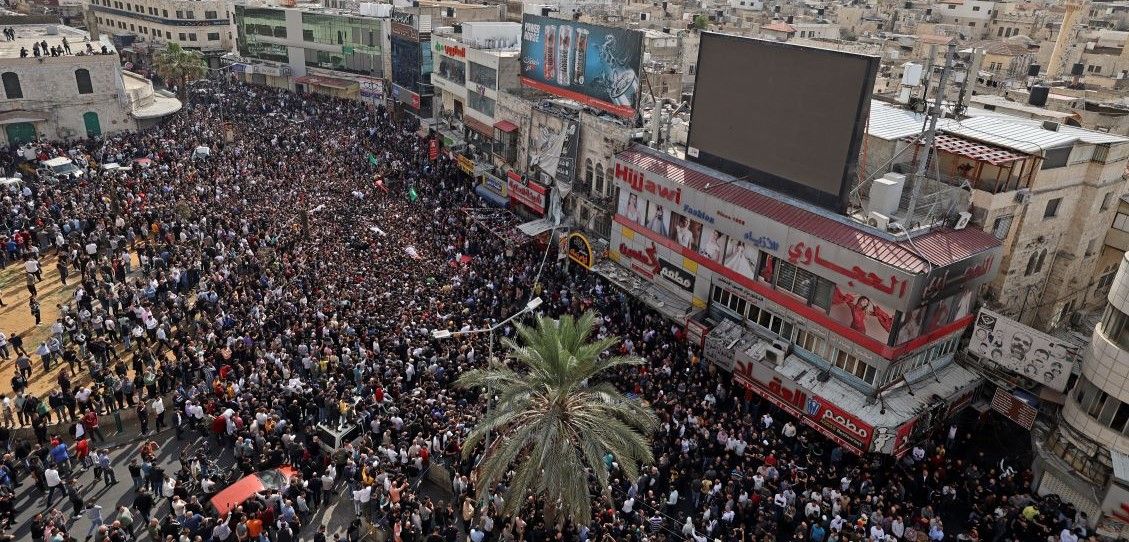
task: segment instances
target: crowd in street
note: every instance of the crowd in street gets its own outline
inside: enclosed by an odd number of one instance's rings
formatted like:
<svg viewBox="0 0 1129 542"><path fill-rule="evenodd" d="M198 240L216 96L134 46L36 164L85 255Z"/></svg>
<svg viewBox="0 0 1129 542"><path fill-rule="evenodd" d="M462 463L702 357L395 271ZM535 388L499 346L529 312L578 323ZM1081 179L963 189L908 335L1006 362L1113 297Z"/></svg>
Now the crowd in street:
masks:
<svg viewBox="0 0 1129 542"><path fill-rule="evenodd" d="M337 536L318 525L318 509L347 501L357 517L341 539L358 540L373 525L400 541L770 541L1083 540L1092 535L1071 505L1029 494L1030 472L1005 470L973 449L963 428L936 435L899 460L853 457L732 382L725 372L704 362L681 329L585 270L557 263L555 243L511 245L460 209L483 206L470 179L447 156L429 160L428 146L408 120L363 104L215 80L197 87L191 104L177 116L147 132L71 144L39 143L39 157L71 156L87 173L76 182L29 182L3 196L8 239L0 253L6 266L20 266L33 317L38 308L37 283L53 276L75 286L42 344L25 344L19 333L0 334L0 369L11 375L12 394L2 398L4 432L29 425L33 438L12 438L0 466L0 525L26 530L33 541L154 539L221 542L323 540ZM486 403L478 393L451 385L461 372L485 362L487 334L436 341L431 331L480 329L518 312L534 295L542 298L539 314L599 312L599 336L621 336L620 352L644 357L646 364L611 375L616 386L651 405L663 423L653 438L655 465L645 465L640 479L625 479L613 457L606 460L615 480L608 488L594 488L593 522L580 526L553 516L534 498L475 486L476 449L464 460L461 444ZM280 486L229 510L217 510L207 498L241 475L289 466L295 474ZM142 457L127 461L106 447L107 417L125 408L136 418ZM83 499L81 485L132 483L131 507ZM319 439L317 425L357 424L363 431L358 442L339 445ZM186 445L176 472L153 459L161 447L203 438L207 444ZM453 482L437 499L419 490L430 469L444 469ZM30 386L57 364L65 364L45 397L29 393ZM212 459L220 449L236 457L235 472L227 472ZM507 498L528 501L516 517L499 512ZM16 504L17 486L33 483L32 501ZM0 166L14 172L20 159L11 151ZM199 145L212 148L207 157L192 157ZM102 169L109 162L129 165L124 171Z"/></svg>

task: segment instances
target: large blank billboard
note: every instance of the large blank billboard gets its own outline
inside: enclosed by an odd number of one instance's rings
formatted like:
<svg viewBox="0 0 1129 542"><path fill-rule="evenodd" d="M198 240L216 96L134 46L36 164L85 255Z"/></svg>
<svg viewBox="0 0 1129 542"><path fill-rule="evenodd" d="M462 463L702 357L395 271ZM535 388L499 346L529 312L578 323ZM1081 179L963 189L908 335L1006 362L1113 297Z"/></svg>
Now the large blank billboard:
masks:
<svg viewBox="0 0 1129 542"><path fill-rule="evenodd" d="M703 33L701 37L687 153L689 158L710 167L841 213L845 210L851 177L855 176L859 150L879 61L876 57L714 33Z"/></svg>

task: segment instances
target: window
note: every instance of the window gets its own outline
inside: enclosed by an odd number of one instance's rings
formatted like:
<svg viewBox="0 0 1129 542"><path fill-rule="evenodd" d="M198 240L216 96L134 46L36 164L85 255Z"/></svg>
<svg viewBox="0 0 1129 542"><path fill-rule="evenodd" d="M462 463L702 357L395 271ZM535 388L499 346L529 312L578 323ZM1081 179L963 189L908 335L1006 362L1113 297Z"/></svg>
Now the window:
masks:
<svg viewBox="0 0 1129 542"><path fill-rule="evenodd" d="M783 261L777 260L776 284L778 289L784 290L792 293L807 301L811 293L815 278L815 275L805 270Z"/></svg>
<svg viewBox="0 0 1129 542"><path fill-rule="evenodd" d="M1047 249L1043 249L1040 253L1036 267L1035 272L1038 273L1042 271L1048 251Z"/></svg>
<svg viewBox="0 0 1129 542"><path fill-rule="evenodd" d="M23 97L22 90L18 75L13 72L5 72L0 77L2 81L6 98L9 99L22 99Z"/></svg>
<svg viewBox="0 0 1129 542"><path fill-rule="evenodd" d="M993 235L998 239L1002 241L1008 236L1013 219L1013 216L1006 216L1002 217L997 217L994 222L993 227Z"/></svg>
<svg viewBox="0 0 1129 542"><path fill-rule="evenodd" d="M162 10L162 17L166 18L166 20L169 16L169 14L168 10Z"/></svg>
<svg viewBox="0 0 1129 542"><path fill-rule="evenodd" d="M1097 238L1093 238L1088 241L1086 248L1085 255L1090 256L1094 254L1095 250L1096 244L1098 240Z"/></svg>
<svg viewBox="0 0 1129 542"><path fill-rule="evenodd" d="M195 19L194 12L190 10L185 12L185 18L187 19Z"/></svg>
<svg viewBox="0 0 1129 542"><path fill-rule="evenodd" d="M178 19L182 19L183 17L183 11L179 10L178 10L175 12L177 20Z"/></svg>
<svg viewBox="0 0 1129 542"><path fill-rule="evenodd" d="M469 107L485 115L492 117L494 114L494 109L495 103L493 99L487 97L483 94L478 93L468 89L467 91L468 103Z"/></svg>
<svg viewBox="0 0 1129 542"><path fill-rule="evenodd" d="M1111 305L1107 305L1106 311L1101 324L1101 331L1104 336L1123 350L1129 350L1129 317Z"/></svg>
<svg viewBox="0 0 1129 542"><path fill-rule="evenodd" d="M205 19L217 19L219 14L215 11L205 11Z"/></svg>
<svg viewBox="0 0 1129 542"><path fill-rule="evenodd" d="M1053 218L1057 216L1063 198L1054 198L1048 202L1045 208L1044 215L1044 219Z"/></svg>
<svg viewBox="0 0 1129 542"><path fill-rule="evenodd" d="M1072 147L1068 146L1045 150L1044 159L1041 170L1052 169L1066 166L1069 160L1070 154Z"/></svg>
<svg viewBox="0 0 1129 542"><path fill-rule="evenodd" d="M207 36L207 40L210 41L219 41L220 39L220 34L217 32L213 33L208 33Z"/></svg>
<svg viewBox="0 0 1129 542"><path fill-rule="evenodd" d="M877 372L876 368L848 353L837 349L833 365L837 368L862 380L868 384L873 384Z"/></svg>
<svg viewBox="0 0 1129 542"><path fill-rule="evenodd" d="M584 179L586 184L591 185L594 179L593 164L591 158L587 158L585 162L585 170Z"/></svg>
<svg viewBox="0 0 1129 542"><path fill-rule="evenodd" d="M1035 269L1039 259L1039 251L1034 251L1030 256L1025 269L1024 275L1029 276L1035 272Z"/></svg>
<svg viewBox="0 0 1129 542"><path fill-rule="evenodd" d="M1100 206L1100 211L1105 211L1109 209L1111 205L1112 201L1114 197L1114 191L1110 191L1103 195L1102 202Z"/></svg>
<svg viewBox="0 0 1129 542"><path fill-rule="evenodd" d="M595 185L594 183L593 187L594 191L598 194L604 194L605 180L605 175L603 165L597 162L596 167Z"/></svg>
<svg viewBox="0 0 1129 542"><path fill-rule="evenodd" d="M981 7L979 6L973 6L972 11L976 12L980 11Z"/></svg>
<svg viewBox="0 0 1129 542"><path fill-rule="evenodd" d="M1129 232L1129 215L1120 212L1115 215L1112 228L1125 232Z"/></svg>
<svg viewBox="0 0 1129 542"><path fill-rule="evenodd" d="M481 85L487 89L497 90L497 71L493 68L473 62L469 62L469 81L477 85Z"/></svg>
<svg viewBox="0 0 1129 542"><path fill-rule="evenodd" d="M92 84L89 71L86 69L76 69L75 74L76 83L79 94L92 94L93 92Z"/></svg>
<svg viewBox="0 0 1129 542"><path fill-rule="evenodd" d="M182 42L187 40L186 34L182 32L178 34L179 41L183 41Z"/></svg>
<svg viewBox="0 0 1129 542"><path fill-rule="evenodd" d="M956 6L953 4L949 4L947 7L947 9L954 10Z"/></svg>
<svg viewBox="0 0 1129 542"><path fill-rule="evenodd" d="M129 27L131 32L135 32L135 25L133 24L129 24Z"/></svg>
<svg viewBox="0 0 1129 542"><path fill-rule="evenodd" d="M196 40L197 42L197 34L195 33L189 33L188 35L189 41L195 42Z"/></svg>
<svg viewBox="0 0 1129 542"><path fill-rule="evenodd" d="M825 341L823 337L809 330L802 330L797 334L796 343L797 346L820 357L826 357L825 345Z"/></svg>

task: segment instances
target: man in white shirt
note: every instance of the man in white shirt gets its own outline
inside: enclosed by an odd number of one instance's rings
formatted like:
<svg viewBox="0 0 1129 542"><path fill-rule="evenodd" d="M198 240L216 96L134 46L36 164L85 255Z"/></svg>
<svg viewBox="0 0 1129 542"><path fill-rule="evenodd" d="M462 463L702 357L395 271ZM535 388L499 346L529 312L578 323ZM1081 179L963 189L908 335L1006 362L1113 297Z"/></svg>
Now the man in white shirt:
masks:
<svg viewBox="0 0 1129 542"><path fill-rule="evenodd" d="M53 496L57 489L63 492L61 484L61 478L57 469L54 465L49 465L44 472L44 474L46 483L49 489L47 496L47 507L50 508L53 501Z"/></svg>

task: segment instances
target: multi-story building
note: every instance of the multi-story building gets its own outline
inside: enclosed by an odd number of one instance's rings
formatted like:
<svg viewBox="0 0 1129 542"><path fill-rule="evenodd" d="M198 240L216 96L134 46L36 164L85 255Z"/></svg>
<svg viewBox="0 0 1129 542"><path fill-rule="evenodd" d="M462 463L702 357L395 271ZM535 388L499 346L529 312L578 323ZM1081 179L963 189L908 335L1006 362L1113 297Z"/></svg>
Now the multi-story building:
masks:
<svg viewBox="0 0 1129 542"><path fill-rule="evenodd" d="M993 277L1002 253L999 240L975 228L957 230L941 227L908 239L764 188L636 144L615 155L612 180L617 206L610 238L609 259L595 268L673 320L686 323L690 341L704 345L704 359L732 372L735 380L852 452L900 454L966 404L980 378L952 361L962 335L972 319L973 299L979 286Z"/></svg>
<svg viewBox="0 0 1129 542"><path fill-rule="evenodd" d="M989 116L977 116L956 121L940 121L935 145L936 159L931 160L926 175L939 181L923 181L919 192L940 198L919 209L910 222L928 224L957 210L968 210L972 222L1002 241L1004 248L1000 269L987 288L989 306L1014 319L1041 330L1053 329L1077 311L1098 305L1105 292L1097 290L1102 269L1099 256L1120 195L1126 191L1124 174L1129 154L1129 138L1085 129L1042 119L1020 118L994 112ZM889 112L892 106L874 103L869 127L870 137L867 153L891 153L894 171L910 174L917 171L924 152L907 148L920 132L921 124ZM872 171L867 177L881 175L882 171Z"/></svg>
<svg viewBox="0 0 1129 542"><path fill-rule="evenodd" d="M465 4L457 2L420 0L407 7L397 7L393 10L390 24L391 92L396 111L415 116L423 125L432 125L435 121L434 89L431 80L435 62L431 42L433 29L474 21L495 22L504 20L505 4Z"/></svg>
<svg viewBox="0 0 1129 542"><path fill-rule="evenodd" d="M261 8L237 6L235 12L239 61L233 67L233 71L246 81L280 88L364 100L375 104L384 102L384 79L389 71L387 49L388 19L320 8Z"/></svg>
<svg viewBox="0 0 1129 542"><path fill-rule="evenodd" d="M496 116L499 91L519 87L521 24L508 22L469 22L461 24L461 32L434 33L432 39L435 62L431 80L436 92L436 114L439 120L437 127L447 147L462 151L465 143L465 156L477 162L489 164L494 152L496 125L502 119ZM507 138L503 131L498 138Z"/></svg>
<svg viewBox="0 0 1129 542"><path fill-rule="evenodd" d="M87 41L86 33L67 27L52 25L15 25L16 41L0 41L0 80L3 88L0 94L0 144L19 144L40 137L58 140L70 140L135 130L161 117L179 111L180 101L166 93L155 93L150 81L136 74L122 70L119 57L108 45L103 54L103 43ZM34 43L46 41L50 47L61 46L64 38L75 55L35 57L31 54ZM29 51L27 57L21 57L21 50Z"/></svg>
<svg viewBox="0 0 1129 542"><path fill-rule="evenodd" d="M215 67L219 65L219 57L231 51L234 45L233 0L84 0L86 24L91 35L126 35L153 48L158 48L167 43L176 43L185 48L201 51Z"/></svg>
<svg viewBox="0 0 1129 542"><path fill-rule="evenodd" d="M995 12L997 2L990 0L942 0L935 5L932 13L938 17L940 23L953 25L961 28L964 36L971 39L978 39L987 37L990 29L990 23Z"/></svg>
<svg viewBox="0 0 1129 542"><path fill-rule="evenodd" d="M1104 315L1092 335L1090 345L1083 357L1080 376L1069 391L1057 425L1044 439L1036 439L1036 459L1034 465L1034 486L1040 494L1055 493L1087 515L1090 525L1098 525L1100 535L1104 523L1129 523L1129 396L1129 269L1124 255L1108 293Z"/></svg>

